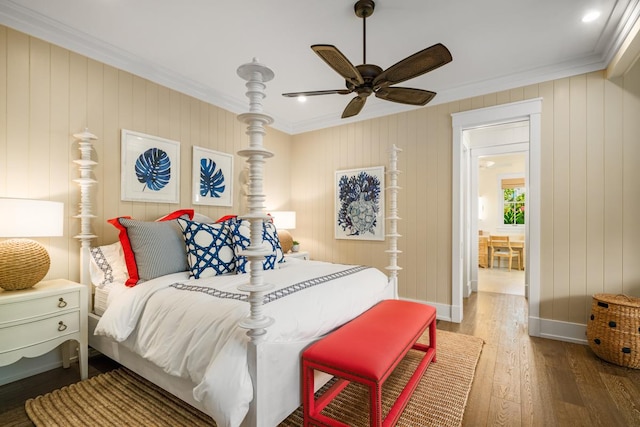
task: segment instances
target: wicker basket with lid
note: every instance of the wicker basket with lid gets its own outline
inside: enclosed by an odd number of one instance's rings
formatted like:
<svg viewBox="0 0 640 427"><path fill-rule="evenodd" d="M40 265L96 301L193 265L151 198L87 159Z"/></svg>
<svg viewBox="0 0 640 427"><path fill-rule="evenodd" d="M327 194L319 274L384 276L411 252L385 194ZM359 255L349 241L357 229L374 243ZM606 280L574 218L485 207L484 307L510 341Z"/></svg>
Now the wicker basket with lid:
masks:
<svg viewBox="0 0 640 427"><path fill-rule="evenodd" d="M622 366L640 369L640 298L621 295L599 293L593 295L591 314L587 327L587 335L589 346L597 356L609 362Z"/></svg>

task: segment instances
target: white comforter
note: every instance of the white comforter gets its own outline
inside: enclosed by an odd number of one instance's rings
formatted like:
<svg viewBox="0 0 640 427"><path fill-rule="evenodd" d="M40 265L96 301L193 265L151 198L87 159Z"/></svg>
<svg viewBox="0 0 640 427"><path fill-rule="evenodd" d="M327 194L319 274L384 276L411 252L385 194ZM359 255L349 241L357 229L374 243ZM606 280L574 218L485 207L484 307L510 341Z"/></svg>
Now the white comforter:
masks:
<svg viewBox="0 0 640 427"><path fill-rule="evenodd" d="M96 334L109 336L162 368L169 374L190 379L197 385L194 391L195 399L202 402L219 426L238 426L244 418L253 397L252 385L247 365L247 332L236 325L249 313L249 303L233 299L221 298L202 292L211 288L235 294L242 294L236 287L249 281L249 275L229 275L200 280L188 280L188 273L177 273L149 281L135 287L111 293L109 306L97 325ZM308 287L267 303L264 307L264 313L276 321L267 330L265 342L294 342L320 337L355 317L389 295L389 285L386 275L375 269L369 268L346 276ZM311 278L326 276L349 269L351 266L310 261L289 260L282 268L265 272L265 282L274 284L276 289L284 289L293 284L304 283ZM176 283L197 286L197 290L181 290L170 285ZM300 369L296 367L278 366L273 369Z"/></svg>

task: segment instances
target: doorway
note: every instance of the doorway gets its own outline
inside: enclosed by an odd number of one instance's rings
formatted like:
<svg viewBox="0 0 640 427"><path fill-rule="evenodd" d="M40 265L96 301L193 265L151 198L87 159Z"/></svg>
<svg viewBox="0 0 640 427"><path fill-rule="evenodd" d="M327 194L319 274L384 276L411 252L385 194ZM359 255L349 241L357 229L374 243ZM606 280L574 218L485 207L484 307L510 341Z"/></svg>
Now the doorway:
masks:
<svg viewBox="0 0 640 427"><path fill-rule="evenodd" d="M478 156L478 172L471 175L477 179L477 193L470 195L478 198L478 216L472 214L472 220L477 220L478 240L478 264L471 264L472 274L476 279L471 291L499 293L526 297L524 252L523 248L525 244L524 214L526 210L526 163L529 151L523 152ZM511 125L497 125L491 140L498 142L510 141L509 134L513 134ZM509 237L509 248L502 247L494 248L491 244L495 238L503 238ZM518 143L528 143L528 121L514 124L522 129L521 135L527 140ZM500 257L492 257L494 249L512 254L512 258ZM471 146L479 135L470 135ZM469 130L471 134L477 133L477 130ZM472 147L471 156L475 154Z"/></svg>
<svg viewBox="0 0 640 427"><path fill-rule="evenodd" d="M469 296L477 283L477 268L471 268L478 263L478 222L472 219L474 214L477 219L479 205L478 198L470 196L477 193L477 179L473 179L473 173L478 170L478 162L481 157L508 152L524 151L527 156L526 164L527 168L526 176L528 199L525 222L525 280L528 287L529 305L529 334L535 336L539 335L539 307L540 285L539 271L540 257L540 225L539 221L540 197L540 130L541 98L453 114L453 145L452 186L453 192L452 211L453 215L452 228L452 290L451 321L458 322L462 321L463 305L463 298ZM465 131L507 124L513 124L517 122L528 122L528 143L524 146L509 144L498 148L487 145L472 146Z"/></svg>

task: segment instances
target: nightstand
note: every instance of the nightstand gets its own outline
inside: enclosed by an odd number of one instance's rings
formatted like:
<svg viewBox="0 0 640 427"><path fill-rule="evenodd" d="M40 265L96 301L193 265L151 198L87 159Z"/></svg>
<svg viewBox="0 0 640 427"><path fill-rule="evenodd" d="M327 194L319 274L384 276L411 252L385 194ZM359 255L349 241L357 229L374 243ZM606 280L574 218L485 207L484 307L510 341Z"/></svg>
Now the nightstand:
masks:
<svg viewBox="0 0 640 427"><path fill-rule="evenodd" d="M69 340L77 340L79 347L79 362L81 379L88 378L88 340L86 287L77 283L61 279L43 281L28 289L13 291L0 290L0 366L10 365L23 357L32 358L47 353ZM68 346L63 346L63 367L69 367L69 355Z"/></svg>
<svg viewBox="0 0 640 427"><path fill-rule="evenodd" d="M289 257L291 258L295 258L304 260L308 260L310 259L309 254L309 252L305 251L300 251L298 252L291 252L284 254L285 258Z"/></svg>

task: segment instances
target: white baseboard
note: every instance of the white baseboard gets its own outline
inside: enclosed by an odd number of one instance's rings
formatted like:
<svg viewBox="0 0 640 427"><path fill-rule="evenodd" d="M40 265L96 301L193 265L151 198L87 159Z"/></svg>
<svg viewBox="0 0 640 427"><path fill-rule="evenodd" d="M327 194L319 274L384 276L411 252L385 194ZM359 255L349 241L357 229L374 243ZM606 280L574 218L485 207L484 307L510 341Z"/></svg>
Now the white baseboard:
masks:
<svg viewBox="0 0 640 427"><path fill-rule="evenodd" d="M529 320L529 329L530 335L545 338L586 345L588 342L586 336L586 325L582 324L560 321L530 317Z"/></svg>
<svg viewBox="0 0 640 427"><path fill-rule="evenodd" d="M398 299L429 305L435 307L437 311L437 319L440 320L451 322L453 310L453 306L445 304L431 302L427 301L405 298L401 298Z"/></svg>
<svg viewBox="0 0 640 427"><path fill-rule="evenodd" d="M539 337L580 344L588 344L586 337L586 325L582 324L552 320L533 317L529 317L529 323L528 325L529 335ZM430 305L436 308L437 312L437 319L450 322L461 308L450 305L406 298L399 299Z"/></svg>
<svg viewBox="0 0 640 427"><path fill-rule="evenodd" d="M60 349L58 348L43 355L33 358L23 358L16 362L10 365L0 367L0 386L50 370L58 368L62 366L62 357Z"/></svg>

